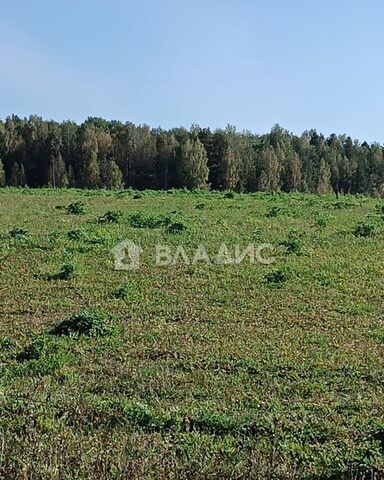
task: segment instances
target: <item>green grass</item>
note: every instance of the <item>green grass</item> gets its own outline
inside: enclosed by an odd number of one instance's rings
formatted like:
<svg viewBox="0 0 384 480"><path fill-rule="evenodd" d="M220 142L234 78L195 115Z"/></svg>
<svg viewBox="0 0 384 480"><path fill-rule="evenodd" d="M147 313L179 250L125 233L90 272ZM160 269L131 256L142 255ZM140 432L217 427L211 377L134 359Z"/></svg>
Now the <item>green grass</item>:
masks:
<svg viewBox="0 0 384 480"><path fill-rule="evenodd" d="M9 479L329 479L384 479L384 363L383 278L384 202L377 199L289 194L250 194L173 191L161 192L0 189L0 478ZM157 243L168 245L174 252L179 244L191 258L201 243L213 257L221 245L274 244L275 262L269 266L245 261L238 265L199 264L155 266L153 253ZM127 238L143 248L141 269L134 271L115 271L111 249Z"/></svg>

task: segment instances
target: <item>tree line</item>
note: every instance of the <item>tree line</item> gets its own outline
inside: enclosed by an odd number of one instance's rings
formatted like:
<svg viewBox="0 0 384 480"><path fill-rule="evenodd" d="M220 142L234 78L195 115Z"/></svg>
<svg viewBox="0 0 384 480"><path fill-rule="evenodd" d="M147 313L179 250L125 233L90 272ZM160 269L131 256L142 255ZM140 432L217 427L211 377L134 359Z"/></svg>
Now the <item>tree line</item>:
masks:
<svg viewBox="0 0 384 480"><path fill-rule="evenodd" d="M167 130L91 117L80 125L71 121L57 122L44 120L36 115L25 118L10 116L0 123L0 186L104 188L109 189L132 188L136 189L205 188L244 191L293 191L323 194L332 192L384 196L384 162L383 147L376 143L370 144L353 140L349 136L332 134L328 138L314 130L305 131L301 136L294 135L276 124L268 134L259 135L246 131L238 132L232 125L224 129L213 130L194 125L190 129L178 128Z"/></svg>

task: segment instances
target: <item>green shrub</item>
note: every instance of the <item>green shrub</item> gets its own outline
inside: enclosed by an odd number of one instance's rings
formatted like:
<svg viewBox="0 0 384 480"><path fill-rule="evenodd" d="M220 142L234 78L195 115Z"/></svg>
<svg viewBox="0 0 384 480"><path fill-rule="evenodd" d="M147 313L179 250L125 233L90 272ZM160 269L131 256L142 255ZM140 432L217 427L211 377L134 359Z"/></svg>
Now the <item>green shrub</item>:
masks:
<svg viewBox="0 0 384 480"><path fill-rule="evenodd" d="M376 205L375 209L377 214L384 218L384 205Z"/></svg>
<svg viewBox="0 0 384 480"><path fill-rule="evenodd" d="M325 286L335 286L335 281L333 277L329 274L325 272L315 272L313 278L317 281L318 281L320 285Z"/></svg>
<svg viewBox="0 0 384 480"><path fill-rule="evenodd" d="M322 228L326 227L329 223L330 221L330 217L326 215L317 215L314 220L315 226Z"/></svg>
<svg viewBox="0 0 384 480"><path fill-rule="evenodd" d="M235 197L235 193L231 191L226 192L224 194L224 198L229 199L234 199Z"/></svg>
<svg viewBox="0 0 384 480"><path fill-rule="evenodd" d="M169 417L165 417L154 410L154 409L143 403L130 402L123 406L124 417L127 422L145 430L154 431L166 431L175 426L176 421Z"/></svg>
<svg viewBox="0 0 384 480"><path fill-rule="evenodd" d="M48 276L48 280L68 280L74 277L75 271L75 266L72 264L68 263L63 265L58 273L51 275Z"/></svg>
<svg viewBox="0 0 384 480"><path fill-rule="evenodd" d="M187 226L183 221L179 220L174 220L176 221L171 221L170 223L166 225L166 232L170 234L176 234L181 233L187 229Z"/></svg>
<svg viewBox="0 0 384 480"><path fill-rule="evenodd" d="M135 296L138 292L137 287L138 286L132 283L125 283L115 290L112 294L113 297L117 299L126 299L129 297Z"/></svg>
<svg viewBox="0 0 384 480"><path fill-rule="evenodd" d="M192 421L192 428L200 432L202 432L217 435L223 435L233 433L240 428L239 424L237 423L235 419L230 416L225 415L214 412L204 412L199 418Z"/></svg>
<svg viewBox="0 0 384 480"><path fill-rule="evenodd" d="M81 229L76 229L68 231L67 235L70 240L75 240L77 241L86 238L87 234Z"/></svg>
<svg viewBox="0 0 384 480"><path fill-rule="evenodd" d="M265 283L270 286L277 288L281 288L284 283L289 279L289 276L287 272L281 269L277 269L268 273L265 277Z"/></svg>
<svg viewBox="0 0 384 480"><path fill-rule="evenodd" d="M96 235L86 237L85 240L86 243L92 245L98 245L103 244L107 242L107 237L103 234L94 234Z"/></svg>
<svg viewBox="0 0 384 480"><path fill-rule="evenodd" d="M377 228L376 224L371 221L363 221L359 223L358 223L355 228L353 232L355 236L364 237L370 237L374 236L377 232Z"/></svg>
<svg viewBox="0 0 384 480"><path fill-rule="evenodd" d="M280 242L280 245L286 248L286 253L289 254L293 253L299 255L303 254L304 253L305 243L303 238L303 234L304 233L293 230L288 234L288 239L284 240Z"/></svg>
<svg viewBox="0 0 384 480"><path fill-rule="evenodd" d="M266 217L271 218L277 217L285 214L286 212L286 211L283 207L279 206L274 206L268 210L266 214Z"/></svg>
<svg viewBox="0 0 384 480"><path fill-rule="evenodd" d="M149 427L154 425L155 421L154 415L152 411L146 404L136 403L128 403L124 408L124 412L127 420L134 423L139 426L144 427Z"/></svg>
<svg viewBox="0 0 384 480"><path fill-rule="evenodd" d="M60 230L56 229L48 235L48 240L51 244L55 244L59 238L60 238L61 234Z"/></svg>
<svg viewBox="0 0 384 480"><path fill-rule="evenodd" d="M66 210L68 214L77 215L81 215L85 214L86 208L84 202L80 201L77 201L70 204L66 207Z"/></svg>
<svg viewBox="0 0 384 480"><path fill-rule="evenodd" d="M71 316L54 327L51 332L53 335L64 336L72 336L83 335L92 337L105 336L110 330L110 326L106 323L106 318L102 313L93 310L85 309L79 313Z"/></svg>
<svg viewBox="0 0 384 480"><path fill-rule="evenodd" d="M150 214L146 214L142 212L137 212L137 213L130 215L129 220L131 226L135 228L156 228L161 226L161 221L158 216L155 216Z"/></svg>
<svg viewBox="0 0 384 480"><path fill-rule="evenodd" d="M356 204L345 200L338 200L340 201L332 202L330 205L331 208L338 210L343 209L347 209L356 207Z"/></svg>
<svg viewBox="0 0 384 480"><path fill-rule="evenodd" d="M122 211L111 210L107 211L104 215L99 217L98 219L98 223L119 223L122 217Z"/></svg>
<svg viewBox="0 0 384 480"><path fill-rule="evenodd" d="M17 361L24 361L37 360L41 358L42 356L46 356L57 351L58 347L56 343L51 341L53 339L43 336L33 341L31 344L26 346L22 352L17 355Z"/></svg>
<svg viewBox="0 0 384 480"><path fill-rule="evenodd" d="M157 215L147 214L142 212L138 212L129 216L129 221L131 226L135 228L158 228L165 225L169 224L173 220L169 216L163 215Z"/></svg>
<svg viewBox="0 0 384 480"><path fill-rule="evenodd" d="M21 363L14 370L15 375L28 375L43 376L53 374L60 369L71 360L72 355L66 351L65 345L57 339L47 336L42 336L24 348L24 350L17 355L16 360Z"/></svg>
<svg viewBox="0 0 384 480"><path fill-rule="evenodd" d="M14 239L23 239L29 236L29 231L25 228L21 227L17 227L9 231L9 236Z"/></svg>

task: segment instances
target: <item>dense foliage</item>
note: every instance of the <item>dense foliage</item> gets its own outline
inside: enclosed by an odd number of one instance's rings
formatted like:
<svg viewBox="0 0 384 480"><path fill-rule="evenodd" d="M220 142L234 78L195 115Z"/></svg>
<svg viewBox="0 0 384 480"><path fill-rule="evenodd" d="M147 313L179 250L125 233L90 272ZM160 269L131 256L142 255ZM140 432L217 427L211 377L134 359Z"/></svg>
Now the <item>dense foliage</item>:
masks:
<svg viewBox="0 0 384 480"><path fill-rule="evenodd" d="M171 130L153 129L147 126L89 117L81 126L69 121L59 123L32 116L25 120L12 115L0 124L0 185L37 187L44 186L60 187L111 188L131 187L136 189L185 187L191 189L205 187L243 191L297 191L319 193L339 192L346 193L362 193L377 196L384 196L384 170L383 147L377 144L361 143L344 135L340 136L333 134L327 138L313 130L304 132L301 136L296 136L276 125L267 135L256 135L247 131L239 132L229 125L225 130L212 130L194 125L189 131L183 128L175 128Z"/></svg>

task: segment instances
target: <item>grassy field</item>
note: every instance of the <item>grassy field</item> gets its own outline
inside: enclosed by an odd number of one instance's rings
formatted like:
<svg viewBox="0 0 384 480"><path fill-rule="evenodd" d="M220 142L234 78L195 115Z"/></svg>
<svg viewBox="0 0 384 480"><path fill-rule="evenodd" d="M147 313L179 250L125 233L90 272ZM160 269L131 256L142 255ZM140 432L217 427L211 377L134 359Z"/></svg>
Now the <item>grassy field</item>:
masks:
<svg viewBox="0 0 384 480"><path fill-rule="evenodd" d="M0 189L0 479L299 479L384 478L384 363L383 280L384 200L295 194L240 194L173 191L165 192L107 192ZM244 260L240 265L201 262L197 264L156 265L152 253L158 242L174 249L181 244L189 256L202 243L211 256L221 246L273 244L275 262L269 266ZM111 250L126 238L143 248L141 269L134 271L116 271Z"/></svg>

